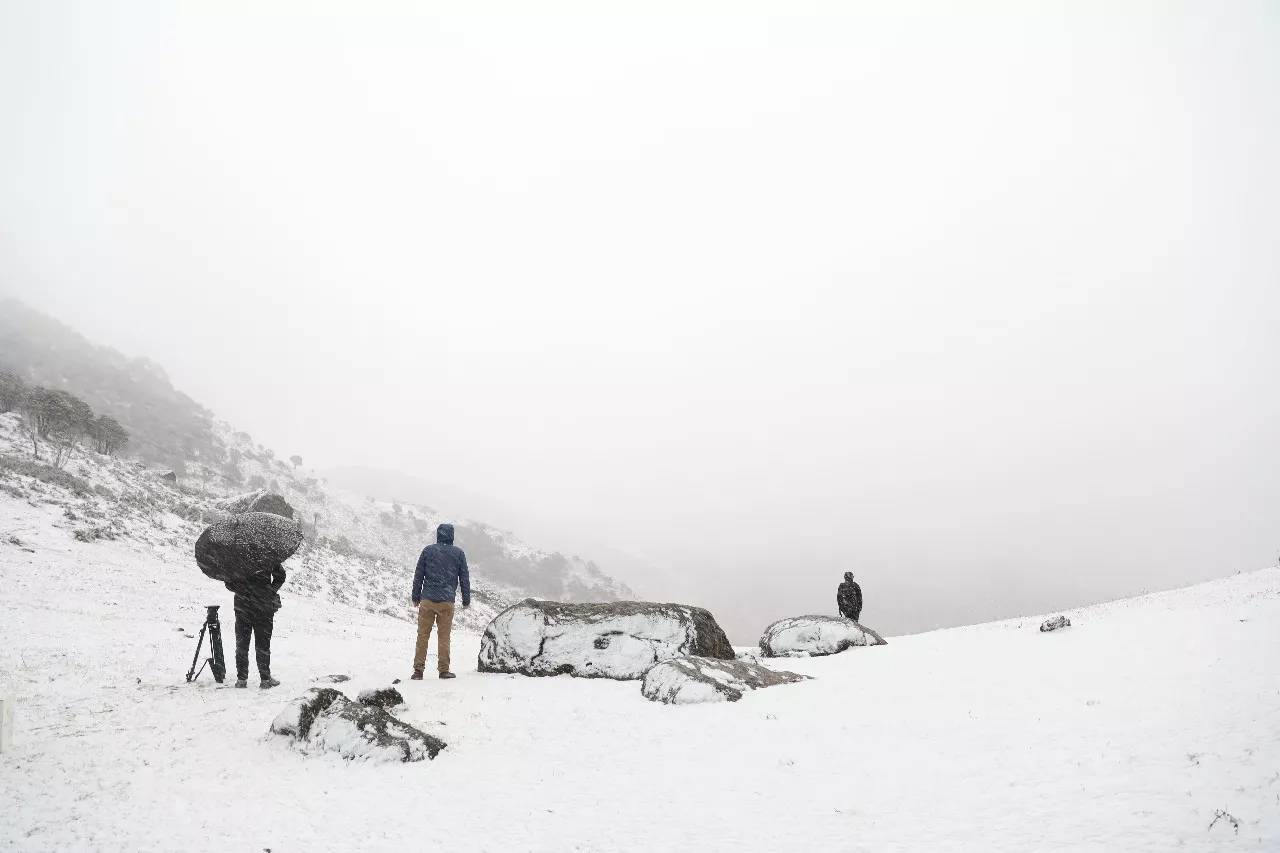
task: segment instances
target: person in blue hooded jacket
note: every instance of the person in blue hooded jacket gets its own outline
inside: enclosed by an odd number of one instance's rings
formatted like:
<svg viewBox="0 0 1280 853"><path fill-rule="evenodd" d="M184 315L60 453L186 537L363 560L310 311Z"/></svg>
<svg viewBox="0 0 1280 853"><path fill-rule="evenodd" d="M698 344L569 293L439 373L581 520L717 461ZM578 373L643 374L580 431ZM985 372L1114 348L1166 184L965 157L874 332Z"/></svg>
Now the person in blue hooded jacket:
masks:
<svg viewBox="0 0 1280 853"><path fill-rule="evenodd" d="M461 585L462 605L464 609L470 608L471 594L468 567L465 554L462 549L454 545L454 528L452 524L440 524L437 529L437 542L423 549L418 559L411 594L412 603L418 610L418 626L412 680L422 680L433 623L438 631L438 670L440 679L450 679L456 677L450 670L450 639L457 588Z"/></svg>

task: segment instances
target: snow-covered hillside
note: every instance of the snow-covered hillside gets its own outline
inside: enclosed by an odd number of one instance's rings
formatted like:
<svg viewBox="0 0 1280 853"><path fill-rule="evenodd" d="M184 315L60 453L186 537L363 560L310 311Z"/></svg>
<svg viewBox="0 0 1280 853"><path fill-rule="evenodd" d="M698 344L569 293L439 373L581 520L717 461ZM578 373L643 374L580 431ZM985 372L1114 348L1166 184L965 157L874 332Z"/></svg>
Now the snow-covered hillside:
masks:
<svg viewBox="0 0 1280 853"><path fill-rule="evenodd" d="M600 601L633 598L631 589L607 575L590 560L534 549L509 532L475 521L455 517L433 507L405 502L379 501L329 484L306 468L278 458L269 448L254 444L250 437L220 422L216 430L240 485L226 484L227 464L214 469L191 464L182 482L202 489L210 487L232 492L260 488L283 494L298 511L301 521L312 526L315 542L339 554L398 564L412 563L423 545L433 540L435 526L442 521L456 523L458 540L486 585L509 598L532 596L555 600Z"/></svg>
<svg viewBox="0 0 1280 853"><path fill-rule="evenodd" d="M0 849L11 850L532 850L1280 850L1280 569L1251 572L1196 587L1067 612L1073 627L1043 635L1036 617L910 636L824 658L764 661L813 679L754 692L735 703L671 707L642 699L639 683L476 673L477 633L454 633L455 681L402 682L408 707L398 716L449 744L434 762L370 766L299 754L266 732L285 703L331 672L351 675L346 695L408 676L413 646L412 624L322 595L299 596L291 578L276 624L273 672L285 683L272 692L184 682L204 609L219 593L190 563L190 524L176 515L141 514L155 522L114 539L71 534L112 524L16 489L10 476L0 483L0 691L17 697L14 748L0 756Z"/></svg>
<svg viewBox="0 0 1280 853"><path fill-rule="evenodd" d="M125 539L153 550L156 557L196 572L191 546L205 523L222 514L225 501L256 488L282 493L296 511L307 537L303 550L288 563L290 591L408 620L414 615L407 605L412 568L419 550L433 539L437 523L456 520L428 507L378 502L331 486L310 475L306 468L277 460L273 453L223 425L221 439L235 464L236 482L227 482L225 465L210 467L194 461L170 481L163 470L90 452L77 452L61 472L34 460L15 413L0 414L0 518L12 515L13 523L0 525L0 534L23 540L26 527L15 504L55 510L49 523L67 537L88 543ZM511 534L463 519L458 525L460 543L469 551L476 607L457 616L464 624L480 630L497 611L526 596L604 600L633 597L630 590L585 561L532 549ZM211 601L225 591L210 580L203 592ZM42 516L34 522L37 528L45 523Z"/></svg>

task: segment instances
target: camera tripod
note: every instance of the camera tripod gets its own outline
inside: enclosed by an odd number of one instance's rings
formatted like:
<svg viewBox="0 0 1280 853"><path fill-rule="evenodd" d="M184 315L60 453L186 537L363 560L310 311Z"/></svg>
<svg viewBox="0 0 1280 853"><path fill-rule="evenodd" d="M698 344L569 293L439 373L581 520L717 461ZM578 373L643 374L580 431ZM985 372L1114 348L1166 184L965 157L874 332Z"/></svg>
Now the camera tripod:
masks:
<svg viewBox="0 0 1280 853"><path fill-rule="evenodd" d="M191 667L186 676L186 681L191 682L200 676L205 666L209 666L215 680L219 684L224 681L226 669L218 613L219 605L207 606L207 617L201 628L196 650ZM199 659L206 632L208 633L211 656L204 661L197 670L196 665Z"/></svg>

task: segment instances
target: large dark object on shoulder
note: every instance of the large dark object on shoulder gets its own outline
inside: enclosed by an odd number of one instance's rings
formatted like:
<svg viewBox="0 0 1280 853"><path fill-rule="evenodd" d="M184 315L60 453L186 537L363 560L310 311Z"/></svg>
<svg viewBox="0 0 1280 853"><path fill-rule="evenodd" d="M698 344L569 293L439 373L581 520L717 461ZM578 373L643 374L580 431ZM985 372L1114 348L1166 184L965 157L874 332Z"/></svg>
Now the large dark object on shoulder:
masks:
<svg viewBox="0 0 1280 853"><path fill-rule="evenodd" d="M304 539L296 522L271 513L251 512L232 516L208 526L195 543L195 558L201 570L208 577L223 582L236 581L264 572L268 574L297 551Z"/></svg>
<svg viewBox="0 0 1280 853"><path fill-rule="evenodd" d="M203 671L205 665L209 665L214 678L217 683L223 683L225 676L225 662L218 615L219 605L207 606L206 620L201 628L196 650L191 667L186 675L186 681L189 683L198 678ZM201 663L198 672L196 666L199 659L206 632L208 633L211 656Z"/></svg>

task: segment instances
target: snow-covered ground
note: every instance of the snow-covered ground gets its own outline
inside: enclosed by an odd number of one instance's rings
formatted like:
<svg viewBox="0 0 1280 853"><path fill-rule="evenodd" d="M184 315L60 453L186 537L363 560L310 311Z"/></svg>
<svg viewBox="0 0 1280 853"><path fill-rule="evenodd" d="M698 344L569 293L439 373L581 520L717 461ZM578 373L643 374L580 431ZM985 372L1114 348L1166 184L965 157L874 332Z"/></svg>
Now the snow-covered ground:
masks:
<svg viewBox="0 0 1280 853"><path fill-rule="evenodd" d="M765 661L814 679L749 693L740 702L671 707L642 699L639 683L476 673L477 634L454 634L455 681L401 682L408 706L400 717L449 743L436 760L404 765L365 765L296 752L266 733L284 704L327 673L351 674L346 695L408 676L413 625L363 608L285 590L274 645L275 691L184 683L205 603L229 604L229 596L175 549L129 539L81 543L67 534L56 506L6 501L0 535L0 690L18 698L13 749L0 756L0 850L675 850L1278 850L1280 838L1280 569L1246 573L1200 586L1068 612L1074 627L1042 635L1039 616L911 636L825 658Z"/></svg>
<svg viewBox="0 0 1280 853"><path fill-rule="evenodd" d="M296 513L306 538L302 549L289 564L290 591L410 621L415 615L404 605L409 583L405 566L413 566L422 546L434 540L436 524L454 519L426 506L374 501L309 477L307 468L294 468L222 424L223 439L235 453L242 480L235 486L211 468L190 462L185 475L166 481L163 469L149 469L139 462L77 450L61 472L50 467L47 449L41 461L34 459L16 413L0 413L0 538L23 537L28 529L59 528L64 536L87 542L128 540L146 546L165 559L187 562L194 542L207 523L222 516L239 499L268 490L283 494ZM634 597L630 590L585 559L535 550L510 533L463 519L458 540L467 547L472 571L473 609L458 612L457 622L478 632L508 604L536 594L540 598L600 601ZM30 512L43 507L53 513Z"/></svg>

